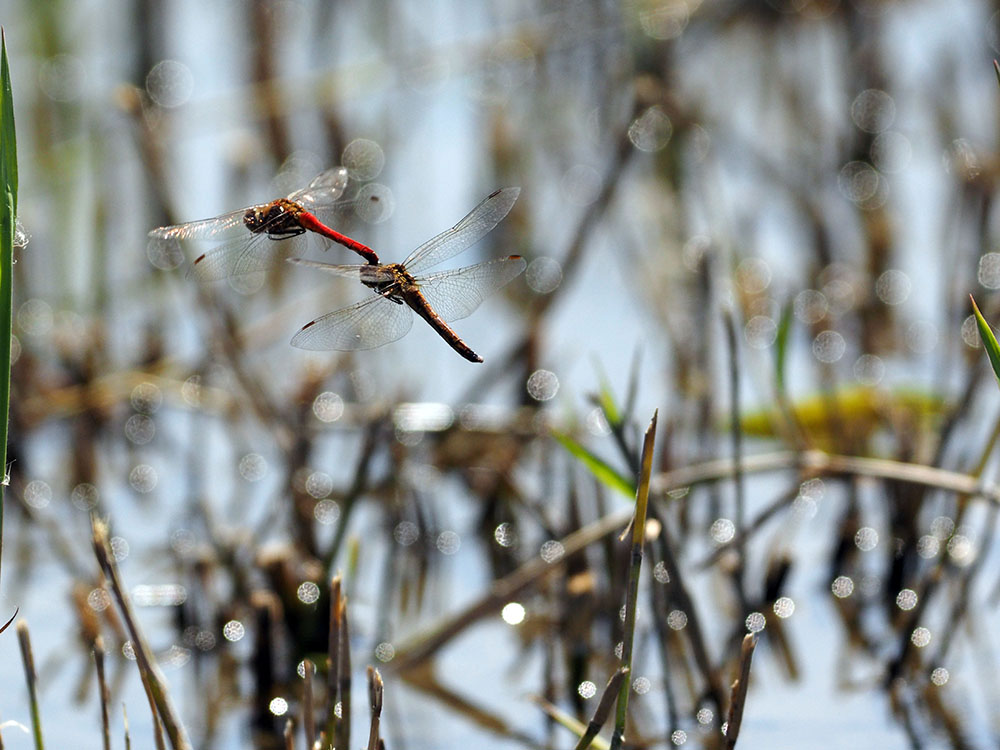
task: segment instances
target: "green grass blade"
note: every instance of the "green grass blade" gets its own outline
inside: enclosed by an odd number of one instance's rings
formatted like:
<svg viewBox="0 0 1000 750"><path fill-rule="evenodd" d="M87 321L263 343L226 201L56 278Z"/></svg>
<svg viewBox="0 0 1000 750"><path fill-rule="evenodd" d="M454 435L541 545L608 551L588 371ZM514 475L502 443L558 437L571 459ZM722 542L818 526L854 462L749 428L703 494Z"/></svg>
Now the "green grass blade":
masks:
<svg viewBox="0 0 1000 750"><path fill-rule="evenodd" d="M1000 346L993 332L980 311L973 297L970 294L970 297L980 336L994 372L1000 382Z"/></svg>
<svg viewBox="0 0 1000 750"><path fill-rule="evenodd" d="M8 426L10 387L12 320L12 280L13 252L17 206L18 178L15 129L11 81L4 33L0 29L0 191L0 286L0 471L4 480L0 487L0 559L2 555L4 488L6 484Z"/></svg>
<svg viewBox="0 0 1000 750"><path fill-rule="evenodd" d="M778 326L775 350L775 365L777 389L782 394L785 390L785 372L787 357L788 344L793 318L794 305L792 300L788 300L782 310Z"/></svg>
<svg viewBox="0 0 1000 750"><path fill-rule="evenodd" d="M569 453L580 461L591 473L596 479L609 488L634 500L636 490L634 483L569 435L553 430L552 433L555 438Z"/></svg>
<svg viewBox="0 0 1000 750"><path fill-rule="evenodd" d="M598 405L602 410L609 425L614 428L620 425L623 418L613 393L611 389L609 381L605 372L599 361L595 360L594 365L597 372L599 383L599 389L596 399Z"/></svg>

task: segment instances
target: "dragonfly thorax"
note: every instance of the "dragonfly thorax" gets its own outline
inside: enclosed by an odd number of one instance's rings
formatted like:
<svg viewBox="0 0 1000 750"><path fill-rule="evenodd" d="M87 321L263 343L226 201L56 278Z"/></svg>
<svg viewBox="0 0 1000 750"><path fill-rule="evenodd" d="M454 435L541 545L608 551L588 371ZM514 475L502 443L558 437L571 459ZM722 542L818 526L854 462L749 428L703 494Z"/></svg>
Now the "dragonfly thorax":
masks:
<svg viewBox="0 0 1000 750"><path fill-rule="evenodd" d="M367 286L377 293L398 304L403 304L406 293L411 293L417 286L415 280L405 269L404 265L398 264L367 265L360 268L360 278L363 284Z"/></svg>
<svg viewBox="0 0 1000 750"><path fill-rule="evenodd" d="M278 199L270 203L249 208L243 218L244 225L253 233L266 233L274 237L282 237L301 234L306 231L301 225L298 218L303 209L296 202L285 199Z"/></svg>

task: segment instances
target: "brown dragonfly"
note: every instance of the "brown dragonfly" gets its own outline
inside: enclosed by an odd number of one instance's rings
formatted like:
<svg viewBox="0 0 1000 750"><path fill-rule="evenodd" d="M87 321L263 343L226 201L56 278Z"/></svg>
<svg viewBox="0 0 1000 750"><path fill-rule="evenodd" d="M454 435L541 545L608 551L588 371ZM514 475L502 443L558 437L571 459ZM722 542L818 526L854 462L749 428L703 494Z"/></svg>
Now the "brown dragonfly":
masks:
<svg viewBox="0 0 1000 750"><path fill-rule="evenodd" d="M462 319L470 315L486 297L517 277L526 267L525 259L515 255L462 268L422 275L421 272L459 254L487 234L508 214L519 194L519 188L504 188L494 192L453 227L429 240L415 250L401 263L373 265L336 265L294 258L289 261L342 276L356 279L373 291L373 295L355 304L325 315L305 325L291 340L293 346L310 350L361 350L375 348L399 339L411 329L414 312L425 320L460 355L472 362L484 361L448 326L448 322Z"/></svg>
<svg viewBox="0 0 1000 750"><path fill-rule="evenodd" d="M335 242L357 253L370 264L378 264L379 258L371 248L329 227L318 217L337 212L352 204L369 215L376 216L386 208L377 205L381 199L375 193L354 201L344 201L341 197L348 183L348 171L342 166L323 171L305 187L283 198L233 211L212 218L157 228L148 233L155 240L180 242L202 240L225 243L195 258L192 267L192 274L206 282L268 270L294 250L294 243L286 241L310 232ZM264 240L281 241L270 244Z"/></svg>

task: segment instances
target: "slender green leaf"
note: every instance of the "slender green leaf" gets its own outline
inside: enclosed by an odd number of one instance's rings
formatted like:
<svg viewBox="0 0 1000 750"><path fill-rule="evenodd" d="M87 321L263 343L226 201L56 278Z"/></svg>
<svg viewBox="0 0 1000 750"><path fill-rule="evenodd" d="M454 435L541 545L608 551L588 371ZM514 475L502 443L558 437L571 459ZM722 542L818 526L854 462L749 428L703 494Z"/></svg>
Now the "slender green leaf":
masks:
<svg viewBox="0 0 1000 750"><path fill-rule="evenodd" d="M620 425L622 418L621 411L618 406L606 374L599 361L595 358L594 365L597 372L599 383L599 391L596 398L597 404L602 410L609 425L614 428Z"/></svg>
<svg viewBox="0 0 1000 750"><path fill-rule="evenodd" d="M1000 346L993 332L980 311L973 297L970 294L970 297L980 336L996 377L1000 380Z"/></svg>
<svg viewBox="0 0 1000 750"><path fill-rule="evenodd" d="M775 351L775 365L777 389L782 394L785 390L785 370L787 358L787 348L793 317L794 306L792 300L787 300L782 309L777 331Z"/></svg>
<svg viewBox="0 0 1000 750"><path fill-rule="evenodd" d="M640 572L643 555L642 551L646 533L649 488L652 469L658 414L659 410L655 411L644 436L634 515L632 521L632 546L624 607L625 613L621 654L622 667L632 671L632 662ZM615 724L610 744L610 750L618 750L623 747L630 685L628 681L623 681L619 688Z"/></svg>
<svg viewBox="0 0 1000 750"><path fill-rule="evenodd" d="M0 272L0 478L4 479L0 485L0 559L2 555L4 488L6 482L9 400L10 394L10 385L12 321L12 284L13 252L16 222L18 178L15 129L12 91L4 32L0 28L0 192Z"/></svg>
<svg viewBox="0 0 1000 750"><path fill-rule="evenodd" d="M580 461L591 473L596 479L609 488L618 492L634 500L636 491L635 484L605 461L596 455L569 435L553 430L552 434L568 452Z"/></svg>

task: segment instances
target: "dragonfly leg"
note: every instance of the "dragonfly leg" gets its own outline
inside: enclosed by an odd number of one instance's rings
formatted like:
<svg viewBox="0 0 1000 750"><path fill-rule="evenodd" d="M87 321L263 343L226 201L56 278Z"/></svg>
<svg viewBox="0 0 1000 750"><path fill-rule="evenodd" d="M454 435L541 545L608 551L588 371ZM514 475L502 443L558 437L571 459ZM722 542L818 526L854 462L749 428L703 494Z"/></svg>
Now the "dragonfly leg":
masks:
<svg viewBox="0 0 1000 750"><path fill-rule="evenodd" d="M299 227L293 227L285 229L277 229L268 232L268 238L272 240L281 240L301 235L305 233L306 229Z"/></svg>

